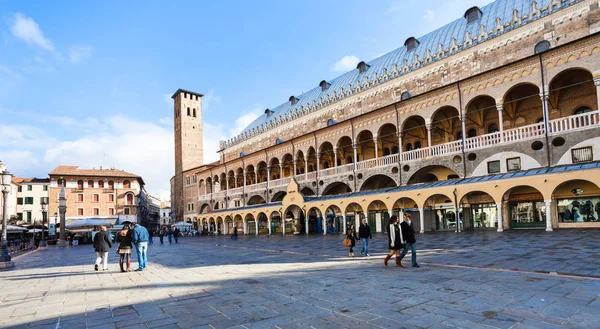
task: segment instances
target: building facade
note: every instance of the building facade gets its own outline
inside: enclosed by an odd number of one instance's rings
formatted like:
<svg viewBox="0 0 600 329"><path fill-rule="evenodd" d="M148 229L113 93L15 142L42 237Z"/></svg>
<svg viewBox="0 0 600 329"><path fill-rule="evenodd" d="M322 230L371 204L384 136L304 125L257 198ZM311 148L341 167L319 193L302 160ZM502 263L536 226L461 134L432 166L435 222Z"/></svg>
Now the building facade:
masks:
<svg viewBox="0 0 600 329"><path fill-rule="evenodd" d="M46 178L24 178L14 177L13 179L18 185L17 191L16 214L19 224L31 224L35 223L40 224L43 222L41 202L49 203L49 188L50 180ZM45 219L49 220L51 213L47 213L48 217Z"/></svg>
<svg viewBox="0 0 600 329"><path fill-rule="evenodd" d="M76 166L59 166L49 173L50 181L48 214L58 213L58 197L63 183L65 186L67 205L66 219L67 223L89 218L102 219L112 222L117 222L121 223L125 221L137 222L139 197L143 190L144 182L140 176L117 169L82 169Z"/></svg>
<svg viewBox="0 0 600 329"><path fill-rule="evenodd" d="M463 17L425 36L408 38L403 46L370 62L360 62L355 69L331 81L321 81L317 87L265 112L237 137L221 142L220 162L202 165L187 160L191 168L176 166L172 195L175 216L227 232L235 225L246 234L326 233L344 232L348 224L367 218L376 231L385 231L387 218L393 213L413 212L420 232L440 230L534 228L600 227L600 10L597 2L586 0L497 0L481 8L469 8ZM192 93L180 90L174 95L176 159L181 164L192 152L185 153L178 141L192 135L196 141L194 117L180 115L181 107L176 99L187 99Z"/></svg>
<svg viewBox="0 0 600 329"><path fill-rule="evenodd" d="M6 210L8 222L14 222L17 217L17 196L19 185L16 180L13 176L10 187L7 194ZM1 191L2 187L0 187L0 220L3 220L4 212L3 214L4 208L4 196ZM7 169L5 164L0 161L0 173L4 172Z"/></svg>

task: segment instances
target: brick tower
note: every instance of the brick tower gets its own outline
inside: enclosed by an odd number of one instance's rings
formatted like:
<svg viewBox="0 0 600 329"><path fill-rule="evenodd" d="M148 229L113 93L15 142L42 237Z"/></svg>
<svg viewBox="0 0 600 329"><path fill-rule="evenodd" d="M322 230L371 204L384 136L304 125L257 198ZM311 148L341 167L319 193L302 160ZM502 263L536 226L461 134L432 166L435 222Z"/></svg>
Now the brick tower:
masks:
<svg viewBox="0 0 600 329"><path fill-rule="evenodd" d="M175 220L179 221L183 220L183 211L184 207L183 192L183 182L184 184L183 172L192 168L201 166L203 162L202 116L202 94L180 89L173 94L174 106L174 135L175 151L174 200L171 200L173 209L175 212Z"/></svg>

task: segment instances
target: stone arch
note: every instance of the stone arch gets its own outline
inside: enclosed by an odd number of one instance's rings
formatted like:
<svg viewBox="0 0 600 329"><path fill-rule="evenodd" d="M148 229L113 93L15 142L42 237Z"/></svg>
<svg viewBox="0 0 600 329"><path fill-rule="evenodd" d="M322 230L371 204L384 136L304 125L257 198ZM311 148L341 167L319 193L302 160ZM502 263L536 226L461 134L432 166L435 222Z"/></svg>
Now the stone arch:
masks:
<svg viewBox="0 0 600 329"><path fill-rule="evenodd" d="M279 191L274 194L271 199L271 202L279 202L283 200L283 199L287 194L287 192L285 191Z"/></svg>
<svg viewBox="0 0 600 329"><path fill-rule="evenodd" d="M462 210L462 214L461 218L463 221L465 229L494 228L498 228L498 214L496 204L496 200L494 197L493 192L489 193L483 190L477 190L473 191L464 191L457 193L457 199Z"/></svg>
<svg viewBox="0 0 600 329"><path fill-rule="evenodd" d="M307 214L308 224L308 228L307 232L310 234L319 233L323 233L322 220L322 213L320 209L315 206L308 209Z"/></svg>
<svg viewBox="0 0 600 329"><path fill-rule="evenodd" d="M418 225L420 231L437 230L455 230L458 215L456 211L459 211L453 201L453 196L449 196L443 193L432 193L431 195L427 196L421 208L427 220L424 221L424 227L422 228ZM416 219L412 218L414 224L415 220ZM430 209L427 211L424 209Z"/></svg>
<svg viewBox="0 0 600 329"><path fill-rule="evenodd" d="M572 179L561 183L556 186L552 192L552 198L556 203L556 217L559 223L582 222L595 222L600 220L600 187L595 183L586 179Z"/></svg>
<svg viewBox="0 0 600 329"><path fill-rule="evenodd" d="M354 163L354 155L352 138L348 136L343 136L338 140L336 145L338 154L338 165L343 165L347 164Z"/></svg>
<svg viewBox="0 0 600 329"><path fill-rule="evenodd" d="M316 161L316 153L315 148L311 146L307 151L306 162L307 168L307 172L313 172L317 170Z"/></svg>
<svg viewBox="0 0 600 329"><path fill-rule="evenodd" d="M223 191L227 189L227 176L224 172L220 174L220 191Z"/></svg>
<svg viewBox="0 0 600 329"><path fill-rule="evenodd" d="M241 187L243 186L244 178L244 172L242 168L238 168L236 171L237 175L237 179L236 184L237 187Z"/></svg>
<svg viewBox="0 0 600 329"><path fill-rule="evenodd" d="M263 212L259 212L256 218L258 222L258 232L256 232L260 235L268 235L269 233L269 227L268 225L269 219L265 213Z"/></svg>
<svg viewBox="0 0 600 329"><path fill-rule="evenodd" d="M390 123L386 123L380 127L377 134L378 152L378 156L386 156L399 153L398 137L397 132L397 128L395 124Z"/></svg>
<svg viewBox="0 0 600 329"><path fill-rule="evenodd" d="M430 145L438 145L461 139L461 133L462 135L460 116L459 110L452 106L443 106L435 111L431 117L432 140Z"/></svg>
<svg viewBox="0 0 600 329"><path fill-rule="evenodd" d="M224 234L230 234L232 233L233 223L233 219L231 216L227 215L224 218Z"/></svg>
<svg viewBox="0 0 600 329"><path fill-rule="evenodd" d="M286 153L282 158L282 168L283 170L281 178L287 177L289 177L293 176L293 167L294 169L293 157L290 153Z"/></svg>
<svg viewBox="0 0 600 329"><path fill-rule="evenodd" d="M513 86L503 95L503 119L505 128L515 128L536 123L538 117L543 116L542 102L540 96L540 89L536 84L525 82ZM517 121L517 118L524 118L523 122Z"/></svg>
<svg viewBox="0 0 600 329"><path fill-rule="evenodd" d="M576 109L584 106L594 110L598 110L598 100L597 89L594 83L592 73L584 68L575 67L564 70L555 75L550 82L549 87L549 97L548 102L549 110L559 111L561 117L565 117L573 114Z"/></svg>
<svg viewBox="0 0 600 329"><path fill-rule="evenodd" d="M445 166L439 165L431 165L422 168L416 171L408 180L407 184L414 184L431 182L448 180L449 175L458 175L455 171Z"/></svg>
<svg viewBox="0 0 600 329"><path fill-rule="evenodd" d="M333 204L334 205L329 205L325 207L322 211L325 216L327 224L328 232L331 227L331 233L341 233L345 232L344 222L343 215L341 208Z"/></svg>
<svg viewBox="0 0 600 329"><path fill-rule="evenodd" d="M236 187L235 184L236 184L235 179L234 171L233 170L229 170L229 171L227 174L227 184L229 189L232 189Z"/></svg>
<svg viewBox="0 0 600 329"><path fill-rule="evenodd" d="M257 183L262 183L267 181L267 173L268 173L267 169L267 165L265 161L261 161L257 164L256 168L257 178Z"/></svg>
<svg viewBox="0 0 600 329"><path fill-rule="evenodd" d="M224 234L224 229L223 231L224 225L224 221L222 217L221 216L217 216L216 221L216 230L217 234Z"/></svg>
<svg viewBox="0 0 600 329"><path fill-rule="evenodd" d="M375 158L375 146L373 134L370 130L363 130L358 134L356 139L357 149L357 155L358 159L356 161L358 162L366 160Z"/></svg>
<svg viewBox="0 0 600 329"><path fill-rule="evenodd" d="M532 185L522 184L523 185L511 186L503 193L502 199L505 206L506 214L505 218L507 219L509 228L542 228L546 227L546 213L545 200L549 200L551 196L545 196L542 190Z"/></svg>
<svg viewBox="0 0 600 329"><path fill-rule="evenodd" d="M199 213L207 213L212 211L212 208L209 203L205 203L201 205Z"/></svg>
<svg viewBox="0 0 600 329"><path fill-rule="evenodd" d="M286 227L282 228L284 234L289 233L295 233L297 234L305 232L305 215L302 209L297 205L290 205L285 209L283 219Z"/></svg>
<svg viewBox="0 0 600 329"><path fill-rule="evenodd" d="M333 145L329 142L327 141L322 143L319 147L319 166L321 170L330 168L331 167L335 167L334 160L334 154Z"/></svg>
<svg viewBox="0 0 600 329"><path fill-rule="evenodd" d="M364 181L359 190L362 191L375 190L392 188L397 186L395 179L385 174L378 174L370 177Z"/></svg>
<svg viewBox="0 0 600 329"><path fill-rule="evenodd" d="M325 187L325 188L321 194L321 195L325 196L326 195L338 195L342 194L351 193L352 191L351 187L345 183L341 182L337 181L339 182L334 182Z"/></svg>
<svg viewBox="0 0 600 329"><path fill-rule="evenodd" d="M304 152L303 154L302 150L298 150L298 151L296 154L296 173L297 175L304 174L306 171L306 164L304 156Z"/></svg>
<svg viewBox="0 0 600 329"><path fill-rule="evenodd" d="M280 160L276 157L271 158L269 163L270 171L270 180L276 180L282 178L281 175Z"/></svg>
<svg viewBox="0 0 600 329"><path fill-rule="evenodd" d="M248 199L247 204L248 206L252 205L261 204L265 204L266 202L264 198L260 195L254 195Z"/></svg>
<svg viewBox="0 0 600 329"><path fill-rule="evenodd" d="M374 200L370 202L367 208L367 215L368 223L372 231L381 232L387 232L387 225L386 225L389 220L389 210L390 210L385 202L380 200Z"/></svg>
<svg viewBox="0 0 600 329"><path fill-rule="evenodd" d="M309 188L311 187L303 187L300 192L305 196L314 196L316 195L313 189Z"/></svg>
<svg viewBox="0 0 600 329"><path fill-rule="evenodd" d="M205 180L206 184L206 194L208 194L212 193L213 189L213 181L211 177L207 177Z"/></svg>
<svg viewBox="0 0 600 329"><path fill-rule="evenodd" d="M354 229L357 230L359 226L360 222L365 216L365 212L363 206L355 202L351 202L346 206L344 211L346 215L348 228L349 228L354 225Z"/></svg>
<svg viewBox="0 0 600 329"><path fill-rule="evenodd" d="M488 95L478 95L469 102L465 108L466 122L465 126L466 130L463 134L468 138L486 134L487 134L487 127L492 123L498 124L499 118L495 99Z"/></svg>
<svg viewBox="0 0 600 329"><path fill-rule="evenodd" d="M256 178L255 167L251 164L250 164L246 166L245 175L246 173L246 185L252 185L256 183Z"/></svg>
<svg viewBox="0 0 600 329"><path fill-rule="evenodd" d="M402 140L404 144L402 148L404 152L427 147L428 145L428 138L426 126L426 122L424 118L418 115L414 115L409 117L402 122Z"/></svg>

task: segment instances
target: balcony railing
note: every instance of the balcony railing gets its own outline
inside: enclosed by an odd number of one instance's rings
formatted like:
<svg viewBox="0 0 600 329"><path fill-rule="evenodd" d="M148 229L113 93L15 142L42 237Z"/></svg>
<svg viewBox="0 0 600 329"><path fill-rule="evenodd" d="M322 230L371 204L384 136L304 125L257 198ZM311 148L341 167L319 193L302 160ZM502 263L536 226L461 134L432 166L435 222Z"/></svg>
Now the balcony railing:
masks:
<svg viewBox="0 0 600 329"><path fill-rule="evenodd" d="M213 199L221 199L225 197L227 192L226 190L221 190L223 191L215 192L213 194Z"/></svg>
<svg viewBox="0 0 600 329"><path fill-rule="evenodd" d="M512 129L506 130L503 133L503 142L507 143L520 141L540 137L545 135L544 122L530 125Z"/></svg>
<svg viewBox="0 0 600 329"><path fill-rule="evenodd" d="M289 182L291 178L292 177L287 177L279 179L270 181L269 183L269 187L275 188L276 187L286 186Z"/></svg>
<svg viewBox="0 0 600 329"><path fill-rule="evenodd" d="M199 195L198 198L199 201L203 201L210 200L211 194L209 193L201 195Z"/></svg>
<svg viewBox="0 0 600 329"><path fill-rule="evenodd" d="M600 111L593 111L584 113L563 118L555 119L549 121L549 134L557 134L559 133L585 129L594 126L598 126L600 123Z"/></svg>
<svg viewBox="0 0 600 329"><path fill-rule="evenodd" d="M357 163L357 169L359 170L371 168L376 167L383 166L391 164L398 163L398 159L399 155L397 154L392 154L387 156L371 159L370 159L363 161Z"/></svg>
<svg viewBox="0 0 600 329"><path fill-rule="evenodd" d="M255 184L246 186L245 192L251 192L261 190L263 190L267 188L267 182L263 182L261 183Z"/></svg>
<svg viewBox="0 0 600 329"><path fill-rule="evenodd" d="M408 151L402 153L402 160L403 162L414 161L419 160L428 156L429 152L428 148L422 148L420 149L419 149Z"/></svg>
<svg viewBox="0 0 600 329"><path fill-rule="evenodd" d="M240 187L236 188L230 188L229 191L229 195L233 195L242 194L243 192L243 187Z"/></svg>

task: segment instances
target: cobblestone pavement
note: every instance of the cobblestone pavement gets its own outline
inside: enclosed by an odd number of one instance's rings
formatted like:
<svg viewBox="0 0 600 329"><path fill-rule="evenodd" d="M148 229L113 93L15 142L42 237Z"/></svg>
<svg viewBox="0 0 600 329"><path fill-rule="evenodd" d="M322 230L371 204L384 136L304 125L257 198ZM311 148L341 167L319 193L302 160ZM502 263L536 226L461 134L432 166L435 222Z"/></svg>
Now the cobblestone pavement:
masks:
<svg viewBox="0 0 600 329"><path fill-rule="evenodd" d="M371 242L370 257L349 258L340 235L282 236L240 236L238 240L221 237L184 238L177 244L158 244L158 238L149 249L149 266L144 272L119 273L115 250L110 253L109 272L95 272L93 268L94 252L89 245L35 252L15 258L16 269L0 271L0 328L328 328L600 328L600 230L563 230L553 232L536 231L437 233L418 235L418 260L422 267L396 269L392 260L387 268L382 263L387 241L386 235L376 234ZM361 244L357 243L355 254L360 255Z"/></svg>

